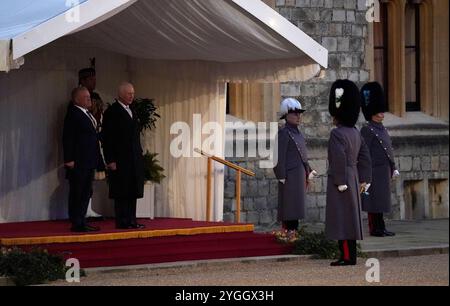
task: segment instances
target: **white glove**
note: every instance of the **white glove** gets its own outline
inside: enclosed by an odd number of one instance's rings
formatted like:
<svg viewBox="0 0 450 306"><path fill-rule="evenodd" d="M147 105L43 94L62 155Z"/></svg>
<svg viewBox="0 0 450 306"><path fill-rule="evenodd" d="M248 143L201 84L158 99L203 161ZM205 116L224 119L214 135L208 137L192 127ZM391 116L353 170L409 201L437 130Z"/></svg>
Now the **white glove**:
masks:
<svg viewBox="0 0 450 306"><path fill-rule="evenodd" d="M312 180L313 179L318 175L317 171L313 170L313 172L312 170L308 177L308 180Z"/></svg>
<svg viewBox="0 0 450 306"><path fill-rule="evenodd" d="M393 173L393 174L392 178L395 179L400 176L400 172L397 170L396 169Z"/></svg>
<svg viewBox="0 0 450 306"><path fill-rule="evenodd" d="M348 188L348 186L346 185L340 185L339 187L338 185L338 190L341 192L343 192L347 190Z"/></svg>
<svg viewBox="0 0 450 306"><path fill-rule="evenodd" d="M287 179L283 179L279 180L280 183L285 184L286 180Z"/></svg>
<svg viewBox="0 0 450 306"><path fill-rule="evenodd" d="M360 184L360 193L364 193L368 194L368 191L371 186L371 184L365 183L366 182Z"/></svg>

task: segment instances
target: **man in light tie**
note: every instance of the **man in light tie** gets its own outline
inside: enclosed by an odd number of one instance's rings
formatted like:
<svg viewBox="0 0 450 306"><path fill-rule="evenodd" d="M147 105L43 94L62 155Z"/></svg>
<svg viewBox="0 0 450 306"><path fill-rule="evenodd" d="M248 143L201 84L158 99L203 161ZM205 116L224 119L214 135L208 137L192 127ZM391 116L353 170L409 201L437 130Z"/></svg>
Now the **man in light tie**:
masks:
<svg viewBox="0 0 450 306"><path fill-rule="evenodd" d="M130 106L133 102L135 93L133 85L124 81L119 87L116 102L108 108L104 115L102 137L105 158L108 170L110 192L109 197L114 200L116 220L116 227L120 229L140 229L145 226L137 223L136 216L136 211L137 199L142 198L144 191L144 176L143 153L140 140L140 133L137 120Z"/></svg>
<svg viewBox="0 0 450 306"><path fill-rule="evenodd" d="M98 228L87 225L85 217L89 202L93 192L92 187L92 182L94 178L94 173L100 161L100 151L98 135L96 128L96 121L88 111L91 105L91 99L88 89L84 87L78 87L73 90L72 95L72 102L68 108L64 123L63 138L64 160L67 176L70 185L69 198L69 215L72 225L71 231L80 232L98 231Z"/></svg>

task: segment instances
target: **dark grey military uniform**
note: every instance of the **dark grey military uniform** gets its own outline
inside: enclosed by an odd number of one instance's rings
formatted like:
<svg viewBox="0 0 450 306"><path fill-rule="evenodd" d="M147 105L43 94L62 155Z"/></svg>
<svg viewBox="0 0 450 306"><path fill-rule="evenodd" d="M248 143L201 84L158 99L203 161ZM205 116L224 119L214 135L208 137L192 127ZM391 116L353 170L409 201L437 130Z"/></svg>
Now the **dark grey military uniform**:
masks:
<svg viewBox="0 0 450 306"><path fill-rule="evenodd" d="M281 180L286 179L285 184L279 182L278 211L278 220L280 221L304 219L305 215L306 195L306 188L307 178L312 168L309 166L305 138L299 130L297 126L286 124L287 125L278 132L278 162L274 170L277 179Z"/></svg>
<svg viewBox="0 0 450 306"><path fill-rule="evenodd" d="M372 163L372 185L369 191L369 195L363 196L363 210L372 213L389 213L391 210L391 179L396 168L394 158L391 140L387 130L382 123L376 123L372 121L366 124L361 130L361 133L367 145L371 155Z"/></svg>
<svg viewBox="0 0 450 306"><path fill-rule="evenodd" d="M328 152L329 169L328 173L326 207L326 236L332 240L363 240L363 235L361 217L360 183L370 183L371 179L371 169L370 154L359 131L355 128L338 125L338 127L332 130L329 141ZM342 185L347 185L348 189L344 192L340 192L337 187Z"/></svg>

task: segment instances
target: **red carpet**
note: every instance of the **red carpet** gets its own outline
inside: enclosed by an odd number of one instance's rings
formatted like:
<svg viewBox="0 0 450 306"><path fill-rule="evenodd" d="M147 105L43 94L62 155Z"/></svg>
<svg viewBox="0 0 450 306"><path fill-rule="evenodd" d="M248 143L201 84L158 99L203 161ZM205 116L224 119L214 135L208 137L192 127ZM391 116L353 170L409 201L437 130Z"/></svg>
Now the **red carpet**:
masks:
<svg viewBox="0 0 450 306"><path fill-rule="evenodd" d="M46 248L49 252L63 254L65 258L79 258L82 268L145 264L192 260L262 256L290 254L293 248L278 244L272 235L254 233L252 224L236 224L217 222L198 222L187 219L155 219L156 220L138 220L147 227L142 231L131 230L127 231L115 229L113 220L90 223L101 227L102 231L97 233L80 234L68 232L69 225L67 221L35 222L0 224L0 238L1 244L11 246L13 241L25 241L28 243L19 246L26 249L37 247ZM58 241L62 239L79 239L80 236L88 240L93 238L93 242L57 242L36 244L43 236L50 241L56 237ZM138 234L138 238L127 238ZM104 235L114 235L115 239ZM190 234L203 231L206 233ZM150 238L139 238L143 235ZM152 236L157 232L159 236Z"/></svg>

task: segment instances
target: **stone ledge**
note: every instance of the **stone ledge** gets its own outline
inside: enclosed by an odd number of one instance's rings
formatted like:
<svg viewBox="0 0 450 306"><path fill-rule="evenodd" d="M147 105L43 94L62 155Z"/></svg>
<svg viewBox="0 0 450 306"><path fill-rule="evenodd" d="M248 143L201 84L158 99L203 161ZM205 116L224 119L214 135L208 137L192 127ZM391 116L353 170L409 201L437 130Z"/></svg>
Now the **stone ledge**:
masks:
<svg viewBox="0 0 450 306"><path fill-rule="evenodd" d="M400 249L391 249L377 250L363 251L364 254L371 258L399 257L422 256L428 255L447 254L449 253L449 244L445 245L440 245L428 247L415 247Z"/></svg>
<svg viewBox="0 0 450 306"><path fill-rule="evenodd" d="M15 286L14 282L9 278L7 277L0 277L0 287L5 286Z"/></svg>
<svg viewBox="0 0 450 306"><path fill-rule="evenodd" d="M133 271L146 271L170 269L191 268L221 266L227 266L231 263L244 263L248 264L262 262L282 262L301 261L312 257L308 255L282 255L278 256L272 256L250 257L223 259L189 261L169 263L142 265L131 266L111 267L89 268L85 270L87 274L98 274L117 273Z"/></svg>

